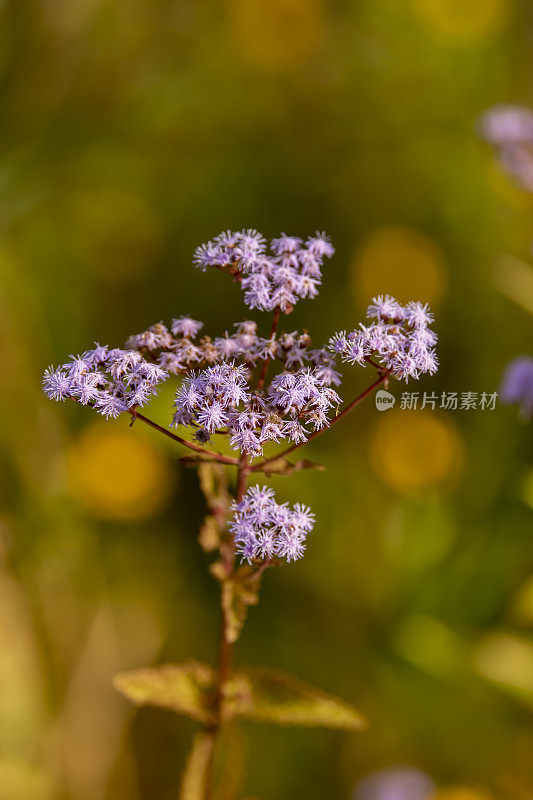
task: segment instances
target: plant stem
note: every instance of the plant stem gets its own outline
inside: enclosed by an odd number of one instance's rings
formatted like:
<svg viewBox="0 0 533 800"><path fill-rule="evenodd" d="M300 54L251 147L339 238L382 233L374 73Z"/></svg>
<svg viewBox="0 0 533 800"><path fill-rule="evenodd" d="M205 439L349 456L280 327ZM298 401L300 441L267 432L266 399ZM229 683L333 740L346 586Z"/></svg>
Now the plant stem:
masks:
<svg viewBox="0 0 533 800"><path fill-rule="evenodd" d="M270 361L268 357L264 361L262 367L257 387L258 391L262 390ZM270 335L270 340L275 335L280 316L280 309L276 308L274 312Z"/></svg>
<svg viewBox="0 0 533 800"><path fill-rule="evenodd" d="M138 419L173 440L194 451L219 463L238 466L239 462L236 458L227 457L220 453L209 451L191 442L180 437L141 414L134 409L127 409L132 417L132 422Z"/></svg>
<svg viewBox="0 0 533 800"><path fill-rule="evenodd" d="M363 392L353 400L331 421L330 425L315 431L311 434L305 442L297 443L278 454L272 457L252 466L250 471L253 472L261 471L264 467L280 459L285 457L302 446L313 440L326 431L339 421L364 400L372 391L389 377L390 371L385 371Z"/></svg>
<svg viewBox="0 0 533 800"><path fill-rule="evenodd" d="M232 540L224 560L226 576L222 581L221 588L221 626L218 652L217 681L215 699L215 714L216 720L209 730L211 746L206 769L205 800L210 800L212 792L215 753L220 734L222 722L222 709L224 697L224 686L231 674L233 655L233 642L227 638L227 621L222 602L222 593L224 589L224 583L231 579L235 558L235 546ZM251 470L247 454L243 453L238 463L235 499L237 503L241 501L245 493L249 474Z"/></svg>

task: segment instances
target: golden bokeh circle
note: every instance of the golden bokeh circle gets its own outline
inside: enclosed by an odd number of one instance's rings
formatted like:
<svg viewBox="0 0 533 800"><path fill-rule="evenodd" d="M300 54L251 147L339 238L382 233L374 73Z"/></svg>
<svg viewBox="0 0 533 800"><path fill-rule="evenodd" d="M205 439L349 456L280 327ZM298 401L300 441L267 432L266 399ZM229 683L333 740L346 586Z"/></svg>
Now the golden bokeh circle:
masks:
<svg viewBox="0 0 533 800"><path fill-rule="evenodd" d="M449 39L470 44L483 43L504 31L512 16L512 6L510 0L412 0L415 10L428 27Z"/></svg>
<svg viewBox="0 0 533 800"><path fill-rule="evenodd" d="M391 294L401 302L416 300L430 303L434 308L443 296L447 281L447 270L443 254L437 244L423 233L407 227L389 227L375 230L363 241L354 254L351 263L351 285L356 305L366 304L373 296L385 293Z"/></svg>
<svg viewBox="0 0 533 800"><path fill-rule="evenodd" d="M369 439L369 450L372 463L376 471L385 483L398 492L406 495L415 494L423 490L441 487L458 478L461 474L463 462L463 447L461 439L449 417L436 411L417 410L413 411L395 409L380 413Z"/></svg>
<svg viewBox="0 0 533 800"><path fill-rule="evenodd" d="M111 519L129 521L145 520L159 512L168 500L172 484L172 478L168 460L146 440L127 428L118 427L119 423L96 422L86 428L70 448L68 453L69 481L72 493L95 516Z"/></svg>

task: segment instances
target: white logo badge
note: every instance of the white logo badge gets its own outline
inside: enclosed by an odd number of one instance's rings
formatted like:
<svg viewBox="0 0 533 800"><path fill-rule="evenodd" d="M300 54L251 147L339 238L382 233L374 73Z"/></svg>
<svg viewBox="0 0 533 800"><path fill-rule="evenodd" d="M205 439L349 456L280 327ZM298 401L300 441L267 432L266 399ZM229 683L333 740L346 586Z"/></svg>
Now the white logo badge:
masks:
<svg viewBox="0 0 533 800"><path fill-rule="evenodd" d="M385 390L378 390L375 396L375 403L377 410L382 411L389 410L395 405L396 399L393 394Z"/></svg>

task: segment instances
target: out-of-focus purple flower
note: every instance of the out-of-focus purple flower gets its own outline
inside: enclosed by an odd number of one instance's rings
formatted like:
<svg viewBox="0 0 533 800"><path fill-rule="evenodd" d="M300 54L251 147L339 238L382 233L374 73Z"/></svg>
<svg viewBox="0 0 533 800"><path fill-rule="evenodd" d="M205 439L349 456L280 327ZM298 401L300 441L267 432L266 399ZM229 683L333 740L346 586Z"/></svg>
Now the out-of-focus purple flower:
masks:
<svg viewBox="0 0 533 800"><path fill-rule="evenodd" d="M430 800L435 791L435 785L429 776L414 768L400 766L382 770L370 774L361 780L354 791L352 800Z"/></svg>
<svg viewBox="0 0 533 800"><path fill-rule="evenodd" d="M241 502L233 504L233 517L229 524L229 529L235 540L237 553L250 563L255 560L262 560L266 558L282 558L290 562L302 557L305 550L306 535L314 528L315 516L307 506L297 503L291 508L286 504L278 504L275 499L274 490L268 487L252 486L245 494Z"/></svg>
<svg viewBox="0 0 533 800"><path fill-rule="evenodd" d="M377 321L367 326L361 324L359 328L348 334L343 331L337 333L330 339L329 348L333 355L341 355L343 361L364 365L368 359L375 359L379 362L397 378L408 380L412 378L417 379L423 373L434 374L438 368L438 362L434 347L438 337L428 326L435 320L427 305L412 301L403 307L392 297L385 295L373 299L366 314Z"/></svg>
<svg viewBox="0 0 533 800"><path fill-rule="evenodd" d="M533 111L524 106L497 105L482 114L478 123L480 135L493 145L500 146L523 143L533 144Z"/></svg>
<svg viewBox="0 0 533 800"><path fill-rule="evenodd" d="M495 148L498 158L503 167L517 182L526 191L533 191L533 111L525 107L520 106L500 105L490 109L481 116L478 124L480 135Z"/></svg>
<svg viewBox="0 0 533 800"><path fill-rule="evenodd" d="M500 392L501 394L501 401L506 404L517 404L520 408L522 416L526 419L533 417L533 358L528 356L522 356L515 359L509 363L505 371Z"/></svg>

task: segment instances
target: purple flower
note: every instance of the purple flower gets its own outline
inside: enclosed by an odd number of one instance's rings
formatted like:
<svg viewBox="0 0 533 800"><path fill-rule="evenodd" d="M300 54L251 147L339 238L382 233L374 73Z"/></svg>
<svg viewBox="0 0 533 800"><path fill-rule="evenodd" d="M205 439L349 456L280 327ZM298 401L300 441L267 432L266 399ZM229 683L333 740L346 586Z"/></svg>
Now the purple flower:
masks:
<svg viewBox="0 0 533 800"><path fill-rule="evenodd" d="M321 257L330 257L334 255L335 250L326 234L317 232L314 237L308 238L306 245L308 250L315 255Z"/></svg>
<svg viewBox="0 0 533 800"><path fill-rule="evenodd" d="M64 370L51 366L45 370L43 377L43 390L48 398L58 401L62 401L70 396L71 381Z"/></svg>
<svg viewBox="0 0 533 800"><path fill-rule="evenodd" d="M61 369L47 368L43 378L43 388L46 395L53 400L63 400L70 397L85 405L91 405L100 413L107 417L116 417L123 411L137 405L142 406L156 390L156 385L168 378L168 373L160 367L145 360L140 353L133 350L109 349L96 344L95 350L87 351L81 356L73 356Z"/></svg>
<svg viewBox="0 0 533 800"><path fill-rule="evenodd" d="M116 418L124 411L128 408L127 404L120 398L107 392L102 392L95 402L94 406L97 411L108 419L110 418Z"/></svg>
<svg viewBox="0 0 533 800"><path fill-rule="evenodd" d="M229 524L229 529L234 537L237 552L249 563L269 557L283 558L290 563L304 554L306 535L314 528L315 516L308 507L300 503L295 504L292 509L286 504L277 504L272 488L254 486L249 488L240 502L233 505L233 517Z"/></svg>
<svg viewBox="0 0 533 800"><path fill-rule="evenodd" d="M522 415L525 419L529 419L533 414L533 358L528 356L522 356L515 359L508 364L504 374L501 389L501 398L503 403L508 404L515 404L519 405Z"/></svg>
<svg viewBox="0 0 533 800"><path fill-rule="evenodd" d="M367 312L367 316L371 318L374 317L381 320L396 322L401 322L404 318L404 310L400 304L392 297L388 295L374 297L372 302L368 307Z"/></svg>
<svg viewBox="0 0 533 800"><path fill-rule="evenodd" d="M284 234L271 242L271 254L267 253L264 237L255 230L237 232L226 231L195 251L194 263L204 271L208 266L226 270L235 276L239 276L245 302L249 308L264 311L279 309L286 313L290 312L299 299L316 297L321 280L321 268L324 258L330 258L335 250L324 233L308 239L303 247L301 238Z"/></svg>
<svg viewBox="0 0 533 800"><path fill-rule="evenodd" d="M279 256L288 253L294 253L299 249L302 243L302 239L298 237L288 236L286 234L282 233L280 237L271 241L271 248L274 253Z"/></svg>
<svg viewBox="0 0 533 800"><path fill-rule="evenodd" d="M425 327L434 321L434 317L429 310L429 305L418 302L411 301L407 305L404 310L406 320L409 325L413 327Z"/></svg>
<svg viewBox="0 0 533 800"><path fill-rule="evenodd" d="M217 429L223 427L227 422L228 417L221 402L215 401L214 402L200 409L197 415L198 423L211 433L212 433Z"/></svg>
<svg viewBox="0 0 533 800"><path fill-rule="evenodd" d="M384 295L373 299L368 309L367 315L378 320L367 326L362 325L348 335L343 331L336 334L330 339L329 346L330 351L334 356L341 355L343 361L364 365L368 359L377 359L393 376L408 381L410 377L417 380L422 373L434 374L438 368L438 361L434 348L438 337L428 326L435 320L428 305L413 301L402 307L392 296Z"/></svg>
<svg viewBox="0 0 533 800"><path fill-rule="evenodd" d="M172 324L171 328L173 335L180 336L187 338L194 338L203 327L203 323L186 316L182 316L172 320Z"/></svg>

